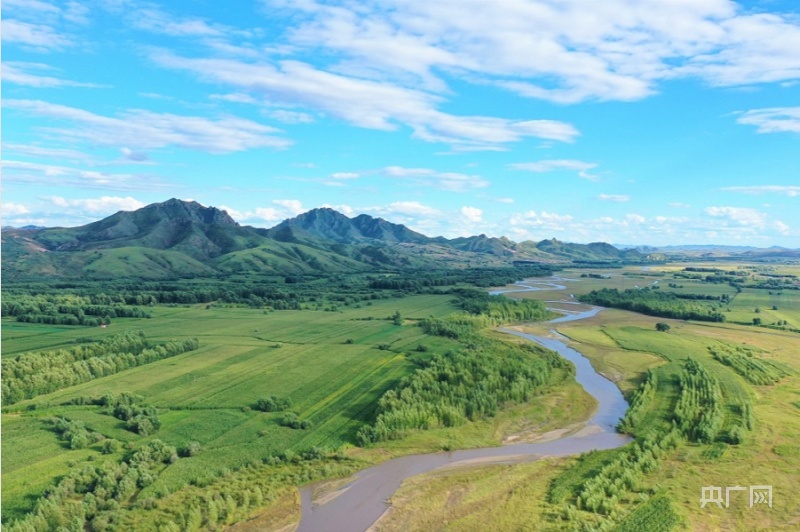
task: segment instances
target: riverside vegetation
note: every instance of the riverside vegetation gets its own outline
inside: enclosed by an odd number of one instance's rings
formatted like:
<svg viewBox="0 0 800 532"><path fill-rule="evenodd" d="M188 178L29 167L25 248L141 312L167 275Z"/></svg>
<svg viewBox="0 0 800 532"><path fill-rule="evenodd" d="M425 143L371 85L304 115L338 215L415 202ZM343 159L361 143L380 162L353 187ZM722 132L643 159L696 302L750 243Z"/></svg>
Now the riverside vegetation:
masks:
<svg viewBox="0 0 800 532"><path fill-rule="evenodd" d="M796 271L790 266L733 264L729 266L664 267L645 272L629 267L620 272L606 270L569 284L568 290L584 301L598 302L598 297L625 309L632 302L645 302L657 319L624 310L606 310L588 320L558 324L556 329L627 393L630 407L617 429L635 437L631 445L610 451L592 452L572 459L552 459L542 463L427 474L406 483L392 500L394 512L381 523L380 530L417 529L445 520L452 529L478 529L481 523L502 523L503 528L522 528L536 522L543 529L594 530L749 529L764 527L779 530L795 529L796 507L792 494L800 472L800 459L795 442L800 433L797 392L800 387L797 326L800 304L795 285L784 282ZM730 508L700 508L701 486L744 486L772 484L774 496L773 507L749 507L746 497L731 500ZM732 319L663 319L678 308L657 305L686 302L709 302L708 308ZM757 324L746 318L761 307L761 314L773 307L781 312ZM779 277L780 292L753 273L765 270ZM553 292L527 292L515 297L553 299ZM545 328L531 327L534 334L546 334ZM653 279L664 286L654 290ZM676 294L694 294L683 299Z"/></svg>
<svg viewBox="0 0 800 532"><path fill-rule="evenodd" d="M537 401L569 385L572 366L543 348L488 333L495 325L542 320L553 316L532 295L547 299L553 293L526 293L518 300L487 295L473 287L501 286L526 277L550 275L552 268L527 267L414 273L281 276L243 276L237 279L130 283L21 283L3 287L3 529L12 530L215 530L258 515L277 530L298 519L295 486L314 480L342 477L379 459L381 449L408 438L423 442L417 449L441 450L442 438ZM479 528L489 522L518 527L537 522L551 528L639 530L693 525L717 527L743 522L789 523L792 508L776 494L790 493L800 461L790 442L800 427L787 413L797 409L797 363L789 353L796 346L800 303L781 276L779 289L754 275L728 275L716 265L711 272L669 267L648 274L632 269L604 271L569 287L579 297L613 288L656 309L687 304L725 315L725 320L686 322L659 314L670 327L664 333L655 329L656 320L625 311L605 311L589 322L558 325L598 367L615 373L632 406L618 428L636 438L630 446L566 459L424 476L415 487L421 496L398 495L394 520L413 512L435 521L444 514L453 528ZM775 511L700 513L697 502L701 485L768 481L776 485ZM448 494L457 484L470 495L433 508L429 489ZM631 285L653 279L672 279L675 287L636 289ZM762 325L747 322L758 307ZM753 461L759 453L768 453L771 461ZM390 530L397 521L390 519L379 525Z"/></svg>
<svg viewBox="0 0 800 532"><path fill-rule="evenodd" d="M420 424L406 419L395 432L461 424L490 417L507 406L528 400L550 382L558 382L569 374L565 363L546 351L483 338L478 332L485 325L550 316L539 302L518 302L490 296L467 286L505 283L535 274L548 275L549 269L525 268L444 272L440 280L407 282L402 274L393 276L397 283L383 290L370 285L381 279L374 275L254 279L250 288L226 282L120 283L21 284L5 287L3 335L3 525L6 530L213 528L240 521L282 499L294 486L312 479L339 476L364 465L344 451L359 442L359 430L380 434L389 416L400 419L403 409L385 407L394 393L414 409L431 413L435 396L446 391L449 410ZM107 327L88 327L89 323L63 318L103 304ZM425 389L430 374L444 387ZM125 309L147 307L146 314ZM33 319L29 316L57 316L53 319Z"/></svg>

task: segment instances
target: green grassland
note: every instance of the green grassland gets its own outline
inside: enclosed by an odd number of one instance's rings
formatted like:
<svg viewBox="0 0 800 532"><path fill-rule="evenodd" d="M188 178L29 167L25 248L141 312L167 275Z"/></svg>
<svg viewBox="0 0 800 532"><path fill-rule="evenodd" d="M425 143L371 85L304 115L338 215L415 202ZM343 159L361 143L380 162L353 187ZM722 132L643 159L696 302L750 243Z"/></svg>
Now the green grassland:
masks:
<svg viewBox="0 0 800 532"><path fill-rule="evenodd" d="M167 469L146 492L171 492L195 479L233 469L287 449L300 451L316 447L336 448L353 442L355 432L371 415L378 397L415 367L403 354L423 344L434 354L456 345L449 339L426 336L414 323L414 318L445 315L453 311L449 296L420 296L384 301L340 312L310 311L280 311L265 313L257 309L189 307L154 307L152 319L118 319L108 329L59 327L3 321L5 356L22 351L69 346L76 337L100 338L113 332L142 329L154 341L197 336L202 344L200 349L15 404L12 412L3 414L3 519L30 508L33 498L77 463L99 456L97 444L93 449L68 450L42 420L55 414L84 422L88 428L120 441L138 444L146 440L124 429L124 424L97 406L64 405L76 397L98 397L107 392L131 391L142 396L146 402L159 408L163 427L153 436L179 448L197 440L204 450L195 457L180 460ZM311 430L295 430L278 424L283 413L265 413L251 409L259 398L274 394L291 398L294 411L314 424ZM405 325L397 326L385 318L397 311L407 317Z"/></svg>

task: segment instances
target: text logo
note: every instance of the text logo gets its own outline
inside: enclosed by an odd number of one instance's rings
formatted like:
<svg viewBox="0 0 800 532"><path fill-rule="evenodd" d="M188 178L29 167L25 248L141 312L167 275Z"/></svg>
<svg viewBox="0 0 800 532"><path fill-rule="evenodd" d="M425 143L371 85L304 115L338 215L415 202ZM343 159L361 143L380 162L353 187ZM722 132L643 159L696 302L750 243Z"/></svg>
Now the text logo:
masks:
<svg viewBox="0 0 800 532"><path fill-rule="evenodd" d="M730 506L731 492L740 491L747 491L748 488L741 486L730 486L724 488L724 500L723 497L723 488L718 486L705 486L701 488L701 499L700 497L701 508L705 508L707 504L716 504L719 508L723 508L723 502L726 509ZM772 485L751 485L749 488L749 506L752 507L757 504L765 504L772 508Z"/></svg>

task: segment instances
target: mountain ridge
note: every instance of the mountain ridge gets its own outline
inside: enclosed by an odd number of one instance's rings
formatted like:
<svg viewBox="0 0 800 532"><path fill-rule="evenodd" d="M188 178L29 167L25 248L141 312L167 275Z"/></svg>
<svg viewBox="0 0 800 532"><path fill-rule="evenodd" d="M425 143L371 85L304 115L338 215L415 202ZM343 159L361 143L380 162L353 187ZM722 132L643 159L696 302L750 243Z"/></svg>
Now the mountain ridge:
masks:
<svg viewBox="0 0 800 532"><path fill-rule="evenodd" d="M240 225L225 210L173 198L164 202L151 204L133 211L120 211L100 220L78 227L3 229L3 274L14 278L39 275L89 278L139 275L153 278L184 277L253 272L287 275L296 273L366 271L382 268L387 269L476 266L498 266L520 260L536 262L640 262L654 258L634 250L620 250L606 243L577 244L561 242L555 239L517 243L505 237L490 237L484 234L458 238L430 237L399 224L365 214L351 218L331 208L318 208L285 220L269 229Z"/></svg>

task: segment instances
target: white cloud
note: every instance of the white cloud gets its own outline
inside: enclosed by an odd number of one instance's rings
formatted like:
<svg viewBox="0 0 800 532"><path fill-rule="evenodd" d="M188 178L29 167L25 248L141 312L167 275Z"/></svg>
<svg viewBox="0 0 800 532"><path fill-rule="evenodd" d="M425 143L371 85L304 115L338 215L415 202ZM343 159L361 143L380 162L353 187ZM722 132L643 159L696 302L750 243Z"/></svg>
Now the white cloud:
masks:
<svg viewBox="0 0 800 532"><path fill-rule="evenodd" d="M305 210L300 200L288 199L281 199L277 200L273 200L272 203L281 207L287 212L293 216L303 213Z"/></svg>
<svg viewBox="0 0 800 532"><path fill-rule="evenodd" d="M51 196L43 198L49 200L54 206L65 208L77 208L89 213L96 214L113 213L120 210L131 211L144 207L146 204L129 196L127 197L103 196L99 198L73 199L69 199L58 196Z"/></svg>
<svg viewBox="0 0 800 532"><path fill-rule="evenodd" d="M679 202L670 202L672 203L668 203L668 206L674 208L689 208L692 206L690 205L685 203Z"/></svg>
<svg viewBox="0 0 800 532"><path fill-rule="evenodd" d="M728 16L717 22L717 31L721 32L715 39L689 58L684 67L675 69L677 75L685 74L700 77L717 86L751 85L755 83L767 83L798 79L800 75L800 58L796 52L800 47L800 25L796 16L792 15L783 16L776 13L756 13L750 14L738 13L734 16Z"/></svg>
<svg viewBox="0 0 800 532"><path fill-rule="evenodd" d="M617 202L619 203L623 202L627 202L631 199L629 195L617 195L603 194L599 194L598 197L601 201Z"/></svg>
<svg viewBox="0 0 800 532"><path fill-rule="evenodd" d="M800 186L794 185L758 185L754 186L744 186L724 187L720 190L755 195L767 193L774 193L781 194L793 197L800 195Z"/></svg>
<svg viewBox="0 0 800 532"><path fill-rule="evenodd" d="M238 93L218 94L213 94L209 96L211 99L218 100L226 101L235 103L252 104L257 104L258 100L247 94L236 92Z"/></svg>
<svg viewBox="0 0 800 532"><path fill-rule="evenodd" d="M238 221L239 220L246 218L245 213L242 212L226 205L219 205L219 209L224 211L228 213L228 215Z"/></svg>
<svg viewBox="0 0 800 532"><path fill-rule="evenodd" d="M322 49L340 59L333 67L339 71L382 79L390 77L443 93L446 83L439 73L453 73L472 82L492 84L528 97L568 103L590 100L638 100L656 92L659 81L694 76L715 85L736 85L793 80L800 78L800 25L794 15L756 13L728 0L660 2L656 10L651 3L614 0L587 3L583 0L508 0L490 3L480 0L440 0L436 2L366 1L354 3L342 0L322 3L273 1L286 11L298 11L300 23L286 32L291 45L306 49Z"/></svg>
<svg viewBox="0 0 800 532"><path fill-rule="evenodd" d="M74 87L105 88L105 86L97 84L72 81L60 78L32 73L31 70L42 71L53 70L48 65L40 63L16 62L9 61L2 63L2 82L38 88L46 88L70 86Z"/></svg>
<svg viewBox="0 0 800 532"><path fill-rule="evenodd" d="M356 213L355 209L348 205L344 204L336 205L324 204L319 207L324 208L330 208L345 215L349 217L353 217Z"/></svg>
<svg viewBox="0 0 800 532"><path fill-rule="evenodd" d="M514 163L507 165L508 168L516 170L523 170L538 173L544 173L564 170L577 171L579 177L593 181L598 180L598 176L589 173L588 171L597 167L597 163L591 163L577 160L561 159L553 159L551 160L542 160L534 162L522 163Z"/></svg>
<svg viewBox="0 0 800 532"><path fill-rule="evenodd" d="M57 32L51 27L46 25L29 23L13 19L4 18L2 26L2 41L6 43L20 45L33 51L42 52L46 52L56 50L60 50L73 45L73 41L68 37Z"/></svg>
<svg viewBox="0 0 800 532"><path fill-rule="evenodd" d="M109 117L95 114L85 110L38 100L12 100L3 101L3 106L32 114L69 122L71 127L65 128L52 127L42 128L48 133L57 135L65 139L82 140L101 145L124 146L140 149L150 149L173 146L215 153L225 153L263 147L284 148L290 144L289 140L275 136L280 130L248 120L228 115L215 120L196 116L185 116L134 109L125 111L120 117Z"/></svg>
<svg viewBox="0 0 800 532"><path fill-rule="evenodd" d="M146 6L137 6L129 10L127 15L132 24L137 28L155 33L183 37L218 37L224 35L225 27L213 25L199 18L178 19L161 10L153 4Z"/></svg>
<svg viewBox="0 0 800 532"><path fill-rule="evenodd" d="M3 202L0 206L0 212L2 212L3 216L13 216L27 214L31 211L25 206L20 204L9 202Z"/></svg>
<svg viewBox="0 0 800 532"><path fill-rule="evenodd" d="M296 216L306 211L301 202L301 201L293 199L278 199L271 202L273 206L269 207L258 207L250 211L236 211L237 215L230 214L238 220L246 220L268 222L279 222Z"/></svg>
<svg viewBox="0 0 800 532"><path fill-rule="evenodd" d="M489 182L480 176L451 172L442 172L427 168L411 168L396 166L390 166L382 169L381 172L384 176L392 178L404 178L413 179L418 185L427 186L432 186L446 191L457 192L462 192L475 189L489 187Z"/></svg>
<svg viewBox="0 0 800 532"><path fill-rule="evenodd" d="M791 227L786 224L778 220L777 220L772 223L774 229L780 233L780 234L785 236L791 234Z"/></svg>
<svg viewBox="0 0 800 532"><path fill-rule="evenodd" d="M40 0L3 0L3 7L6 17L9 13L15 18L50 25L55 25L62 21L75 25L86 25L89 21L88 14L90 9L76 1L67 1L60 5Z"/></svg>
<svg viewBox="0 0 800 532"><path fill-rule="evenodd" d="M443 100L440 96L386 82L345 76L325 71L303 62L286 60L274 65L264 63L254 64L229 59L185 58L163 50L151 52L152 59L163 67L193 72L201 79L217 83L225 83L258 95L278 104L299 105L322 112L360 127L388 131L397 130L400 124L408 125L416 138L431 142L442 142L457 145L494 145L520 141L528 136L570 142L579 134L571 124L550 120L518 120L481 116L455 116L436 109Z"/></svg>
<svg viewBox="0 0 800 532"><path fill-rule="evenodd" d="M415 201L397 201L399 202L394 202L381 209L382 212L413 216L435 216L441 214L438 210L434 208Z"/></svg>
<svg viewBox="0 0 800 532"><path fill-rule="evenodd" d="M469 206L463 206L460 210L462 216L468 221L474 223L478 223L483 221L483 212L481 209Z"/></svg>
<svg viewBox="0 0 800 532"><path fill-rule="evenodd" d="M545 211L537 212L532 210L523 213L513 214L510 218L509 222L511 226L528 227L550 231L564 231L569 224L574 221L572 215L562 215Z"/></svg>
<svg viewBox="0 0 800 532"><path fill-rule="evenodd" d="M756 228L764 228L767 217L766 214L751 208L723 206L712 206L705 209L705 213L710 216L716 218L724 218L735 222L740 225Z"/></svg>
<svg viewBox="0 0 800 532"><path fill-rule="evenodd" d="M28 145L12 143L2 143L2 150L24 155L60 159L66 159L82 161L86 161L92 159L89 155L80 151L66 148L52 148L35 145Z"/></svg>
<svg viewBox="0 0 800 532"><path fill-rule="evenodd" d="M272 118L281 122L289 124L310 123L314 122L314 118L310 114L301 112L279 109L266 113Z"/></svg>
<svg viewBox="0 0 800 532"><path fill-rule="evenodd" d="M158 177L146 174L114 173L63 166L21 161L2 160L3 179L8 182L23 183L37 185L48 185L71 186L82 188L96 188L108 190L152 190L161 188L165 186Z"/></svg>
<svg viewBox="0 0 800 532"><path fill-rule="evenodd" d="M739 124L752 125L757 127L757 133L782 133L787 132L796 133L800 133L800 107L785 107L781 108L769 108L750 110L742 114L737 120Z"/></svg>
<svg viewBox="0 0 800 532"><path fill-rule="evenodd" d="M254 213L248 213L244 218L250 219L255 218L269 222L280 221L284 219L278 212L275 208L264 208L260 207L256 208Z"/></svg>
<svg viewBox="0 0 800 532"><path fill-rule="evenodd" d="M331 179L343 180L356 179L360 177L360 174L353 172L335 172L330 175Z"/></svg>

